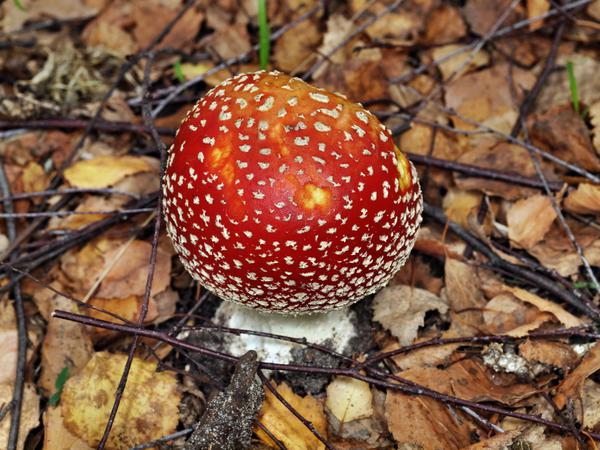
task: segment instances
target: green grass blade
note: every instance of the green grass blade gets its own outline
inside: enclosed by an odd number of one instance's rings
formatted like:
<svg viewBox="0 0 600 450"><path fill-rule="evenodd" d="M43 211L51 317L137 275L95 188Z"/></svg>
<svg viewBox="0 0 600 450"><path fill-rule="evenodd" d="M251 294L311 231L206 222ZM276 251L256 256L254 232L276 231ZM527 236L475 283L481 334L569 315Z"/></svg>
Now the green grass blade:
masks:
<svg viewBox="0 0 600 450"><path fill-rule="evenodd" d="M576 113L580 115L580 101L577 83L574 72L574 65L572 61L568 61L566 65L568 77L569 86L573 107Z"/></svg>
<svg viewBox="0 0 600 450"><path fill-rule="evenodd" d="M58 375L55 382L55 386L56 390L54 394L50 397L48 402L50 406L57 406L60 400L64 385L68 378L69 373L69 369L66 365Z"/></svg>
<svg viewBox="0 0 600 450"><path fill-rule="evenodd" d="M186 80L186 78L183 72L182 66L180 60L177 60L174 64L173 69L176 77L180 83L184 83Z"/></svg>
<svg viewBox="0 0 600 450"><path fill-rule="evenodd" d="M27 11L23 4L22 4L21 0L13 0L14 2L14 4L17 8L18 9L24 12L26 12Z"/></svg>
<svg viewBox="0 0 600 450"><path fill-rule="evenodd" d="M258 0L258 9L259 31L259 61L261 70L266 70L268 66L270 50L270 28L268 22L266 0Z"/></svg>

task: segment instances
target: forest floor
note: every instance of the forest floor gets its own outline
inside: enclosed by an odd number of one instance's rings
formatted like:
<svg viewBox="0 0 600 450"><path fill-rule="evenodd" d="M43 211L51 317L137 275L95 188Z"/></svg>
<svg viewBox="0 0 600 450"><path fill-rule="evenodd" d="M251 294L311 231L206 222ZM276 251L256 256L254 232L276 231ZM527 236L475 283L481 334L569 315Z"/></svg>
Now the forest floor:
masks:
<svg viewBox="0 0 600 450"><path fill-rule="evenodd" d="M0 4L0 201L0 448L62 450L150 448L433 449L596 449L600 434L600 221L600 0L435 0L267 1L266 21L259 19L259 0L6 0ZM258 340L260 346L281 344L290 357L275 367L260 347L257 360L240 350L251 338L244 326L223 327L221 301L193 280L179 262L159 218L160 161L187 111L210 89L234 74L260 70L259 52L268 68L292 74L364 105L390 129L398 146L418 168L425 204L424 217L411 258L385 289L346 310L352 339L336 351L326 343L268 334Z"/></svg>

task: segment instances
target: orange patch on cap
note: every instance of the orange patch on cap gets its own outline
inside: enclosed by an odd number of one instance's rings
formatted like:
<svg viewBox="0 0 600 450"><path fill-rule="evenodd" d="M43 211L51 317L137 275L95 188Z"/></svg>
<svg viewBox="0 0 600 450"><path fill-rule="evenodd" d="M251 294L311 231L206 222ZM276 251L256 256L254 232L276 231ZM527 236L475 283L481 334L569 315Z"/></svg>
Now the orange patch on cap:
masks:
<svg viewBox="0 0 600 450"><path fill-rule="evenodd" d="M412 183L412 179L410 163L403 153L396 147L394 147L396 155L397 161L397 167L399 175L399 184L402 191L406 191L410 187Z"/></svg>
<svg viewBox="0 0 600 450"><path fill-rule="evenodd" d="M331 204L332 198L332 194L330 190L326 188L322 188L311 183L307 183L301 188L296 191L294 200L298 205L307 210L313 210L317 208L323 210L327 210Z"/></svg>

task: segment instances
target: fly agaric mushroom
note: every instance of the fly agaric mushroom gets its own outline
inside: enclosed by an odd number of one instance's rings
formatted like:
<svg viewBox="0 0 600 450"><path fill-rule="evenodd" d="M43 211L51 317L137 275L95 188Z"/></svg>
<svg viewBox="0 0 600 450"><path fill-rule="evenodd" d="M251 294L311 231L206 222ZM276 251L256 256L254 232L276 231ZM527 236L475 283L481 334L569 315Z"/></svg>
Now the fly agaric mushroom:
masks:
<svg viewBox="0 0 600 450"><path fill-rule="evenodd" d="M167 231L187 271L203 285L224 299L257 309L286 313L321 311L348 305L380 289L405 262L413 246L421 219L422 199L415 169L395 145L389 132L369 111L339 95L312 86L299 79L276 72L258 72L236 75L213 88L194 107L182 122L169 153L163 187Z"/></svg>

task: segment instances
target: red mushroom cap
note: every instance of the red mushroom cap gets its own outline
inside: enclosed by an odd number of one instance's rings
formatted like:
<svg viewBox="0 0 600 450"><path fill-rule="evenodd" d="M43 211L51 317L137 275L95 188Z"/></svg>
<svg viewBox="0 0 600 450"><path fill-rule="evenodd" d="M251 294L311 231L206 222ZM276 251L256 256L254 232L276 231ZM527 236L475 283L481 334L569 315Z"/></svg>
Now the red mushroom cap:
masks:
<svg viewBox="0 0 600 450"><path fill-rule="evenodd" d="M313 87L299 79L275 72L239 74L215 87L195 105L181 125L169 154L163 186L166 228L185 267L194 278L224 299L262 310L285 312L315 311L336 308L352 303L380 289L405 262L413 246L421 219L422 199L415 169L394 144L390 132L367 110L337 94Z"/></svg>

